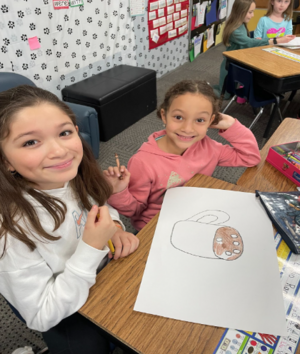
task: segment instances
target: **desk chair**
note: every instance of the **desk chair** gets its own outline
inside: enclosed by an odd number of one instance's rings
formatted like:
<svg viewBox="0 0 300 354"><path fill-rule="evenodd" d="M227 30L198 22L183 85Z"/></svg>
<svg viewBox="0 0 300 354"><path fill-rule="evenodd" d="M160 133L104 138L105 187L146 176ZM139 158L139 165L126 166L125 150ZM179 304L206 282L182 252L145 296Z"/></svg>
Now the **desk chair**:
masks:
<svg viewBox="0 0 300 354"><path fill-rule="evenodd" d="M233 97L230 101L225 108L222 113L225 113L231 105L238 97L245 98L249 102L252 107L256 115L254 119L249 128L251 130L258 120L262 114L265 106L269 104L273 104L271 111L271 115L266 129L262 138L266 139L269 133L271 125L277 111L282 122L282 116L279 108L280 98L279 96L269 93L258 86L256 86L253 80L253 75L252 71L244 68L232 63L229 64L228 74L224 82L222 93L226 91L233 95ZM256 114L256 108L259 108L259 112Z"/></svg>
<svg viewBox="0 0 300 354"><path fill-rule="evenodd" d="M84 140L88 142L92 149L94 155L96 159L99 157L99 150L100 142L99 133L99 126L97 113L95 109L87 106L71 103L64 102L72 109L76 117L76 121L79 128L80 134ZM1 92L20 85L25 85L36 86L31 80L26 77L16 73L12 72L0 72L0 92Z"/></svg>

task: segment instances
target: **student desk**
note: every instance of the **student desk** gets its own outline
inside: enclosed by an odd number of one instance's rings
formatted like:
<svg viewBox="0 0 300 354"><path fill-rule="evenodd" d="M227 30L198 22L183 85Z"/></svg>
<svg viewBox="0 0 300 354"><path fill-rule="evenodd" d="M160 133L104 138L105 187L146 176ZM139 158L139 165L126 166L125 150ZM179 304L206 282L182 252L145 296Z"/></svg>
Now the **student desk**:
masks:
<svg viewBox="0 0 300 354"><path fill-rule="evenodd" d="M289 98L282 113L283 114L288 105L293 98L296 90L300 89L300 63L281 57L263 50L265 48L276 47L274 46L263 46L237 50L224 52L223 53L227 60L226 67L228 67L230 63L234 63L240 66L251 70L253 74L253 78L254 82L267 91L277 95L285 93L285 92L294 91ZM274 108L271 115L263 136L265 140L268 136L276 114L276 109ZM277 47L295 54L300 55L300 49L289 50L285 47L277 46Z"/></svg>
<svg viewBox="0 0 300 354"><path fill-rule="evenodd" d="M252 190L257 189L257 190L269 192L280 191L293 191L297 190L296 185L270 164L265 161L270 147L274 145L300 140L300 120L289 118L285 118L265 145L261 151L261 162L256 167L248 168L238 180L236 184Z"/></svg>
<svg viewBox="0 0 300 354"><path fill-rule="evenodd" d="M158 220L158 214L139 232L140 245L136 252L128 257L120 260L111 262L98 274L96 284L91 288L89 297L86 303L79 312L100 327L105 335L113 337L120 347L126 348L128 353L152 354L212 354L224 332L224 328L208 326L161 317L133 311L134 306L144 271L156 225ZM293 119L285 119L261 152L263 161L258 166L247 170L239 180L239 185L234 185L205 175L196 175L185 185L193 187L213 188L249 192L253 192L257 189L266 190L276 190L280 191L287 190L295 190L294 185L283 175L270 165L264 162L269 145L287 142L300 138L300 121ZM267 181L270 176L274 177L269 189ZM296 353L300 354L300 346Z"/></svg>
<svg viewBox="0 0 300 354"><path fill-rule="evenodd" d="M300 89L300 63L269 53L262 49L274 46L268 46L264 46L223 52L223 54L226 58L228 63L235 63L243 67L251 69L256 83L266 90L273 93L278 94ZM279 46L277 47L295 54L300 55L300 49L292 50Z"/></svg>
<svg viewBox="0 0 300 354"><path fill-rule="evenodd" d="M157 214L139 233L140 245L136 252L126 258L116 261L112 261L98 274L96 284L91 288L89 297L86 303L79 312L100 327L106 334L114 337L120 347L127 347L128 353L159 354L212 354L224 332L224 328L208 326L161 317L133 311L139 288L143 275L151 244L158 218ZM242 191L247 191L246 189L214 178L202 175L196 175L186 184L190 186L214 188Z"/></svg>

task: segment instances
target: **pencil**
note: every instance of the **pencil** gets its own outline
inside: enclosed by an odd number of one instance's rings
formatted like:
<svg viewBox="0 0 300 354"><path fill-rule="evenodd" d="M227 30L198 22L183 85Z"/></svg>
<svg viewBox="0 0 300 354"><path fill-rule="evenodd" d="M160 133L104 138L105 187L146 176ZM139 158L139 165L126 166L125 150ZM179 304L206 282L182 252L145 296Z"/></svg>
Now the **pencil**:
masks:
<svg viewBox="0 0 300 354"><path fill-rule="evenodd" d="M113 244L111 240L108 240L108 246L113 256L114 256L115 252L115 249ZM97 221L100 217L100 213L98 211L97 217L96 215Z"/></svg>
<svg viewBox="0 0 300 354"><path fill-rule="evenodd" d="M120 170L120 165L119 158L117 153L115 153L115 157L117 166L119 171L121 175L119 177L120 180L124 179L123 178L122 174Z"/></svg>
<svg viewBox="0 0 300 354"><path fill-rule="evenodd" d="M108 240L108 246L113 256L114 256L115 252L115 249L113 244L111 240Z"/></svg>

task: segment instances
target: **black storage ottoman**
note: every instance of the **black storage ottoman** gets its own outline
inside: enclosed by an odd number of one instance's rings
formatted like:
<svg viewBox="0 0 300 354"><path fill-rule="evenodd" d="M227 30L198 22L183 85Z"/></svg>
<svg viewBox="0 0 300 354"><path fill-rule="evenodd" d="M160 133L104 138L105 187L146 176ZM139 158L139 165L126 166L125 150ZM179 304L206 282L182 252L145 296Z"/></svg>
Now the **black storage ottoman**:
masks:
<svg viewBox="0 0 300 354"><path fill-rule="evenodd" d="M62 91L63 100L68 102L80 104L95 108L98 114L100 137L100 141L106 141L111 138L156 109L157 100L156 97L156 73L154 70L126 65L120 65L106 71L93 76L72 85L65 87Z"/></svg>

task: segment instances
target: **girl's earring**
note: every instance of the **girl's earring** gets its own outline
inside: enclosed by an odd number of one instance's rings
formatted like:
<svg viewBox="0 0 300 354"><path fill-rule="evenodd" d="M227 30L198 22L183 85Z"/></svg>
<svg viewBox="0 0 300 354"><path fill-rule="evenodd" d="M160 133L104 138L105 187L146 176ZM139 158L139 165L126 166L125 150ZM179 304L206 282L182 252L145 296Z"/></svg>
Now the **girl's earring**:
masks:
<svg viewBox="0 0 300 354"><path fill-rule="evenodd" d="M15 175L17 172L15 169L14 171L10 171L11 175Z"/></svg>
<svg viewBox="0 0 300 354"><path fill-rule="evenodd" d="M164 129L166 126L166 124L163 124Z"/></svg>

